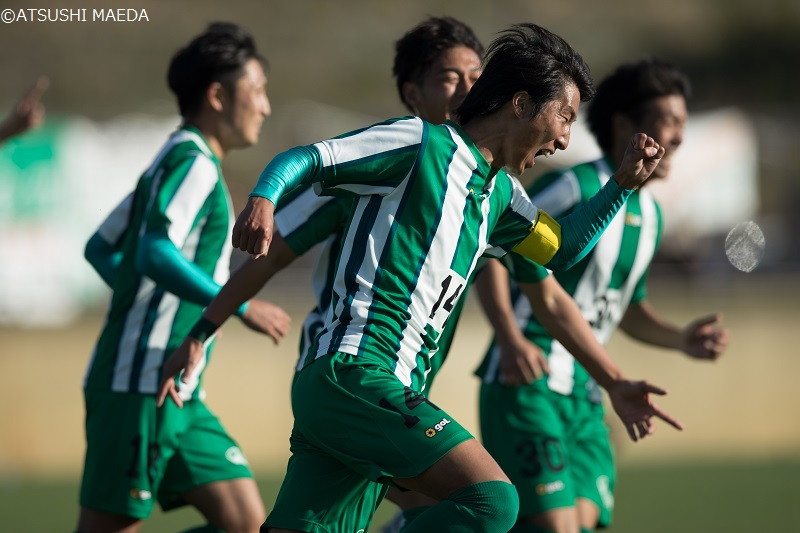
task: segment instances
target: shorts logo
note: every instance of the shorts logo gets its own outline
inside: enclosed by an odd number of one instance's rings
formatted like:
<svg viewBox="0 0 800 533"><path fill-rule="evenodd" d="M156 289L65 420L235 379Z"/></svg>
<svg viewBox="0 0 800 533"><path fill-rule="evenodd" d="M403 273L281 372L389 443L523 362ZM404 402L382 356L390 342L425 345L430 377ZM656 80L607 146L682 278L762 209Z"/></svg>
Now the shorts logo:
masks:
<svg viewBox="0 0 800 533"><path fill-rule="evenodd" d="M535 488L536 493L541 496L551 494L564 490L565 486L562 480L558 480L553 482L542 484L537 485Z"/></svg>
<svg viewBox="0 0 800 533"><path fill-rule="evenodd" d="M429 428L425 431L425 435L430 438L434 437L437 433L442 431L444 427L451 422L451 421L446 418L442 418L442 420L431 428Z"/></svg>
<svg viewBox="0 0 800 533"><path fill-rule="evenodd" d="M130 497L136 499L144 501L150 500L152 498L152 494L150 491L136 488L132 488L130 491Z"/></svg>
<svg viewBox="0 0 800 533"><path fill-rule="evenodd" d="M608 476L601 475L596 480L596 484L599 494L604 506L609 510L613 510L615 502L615 499L610 487L610 481Z"/></svg>
<svg viewBox="0 0 800 533"><path fill-rule="evenodd" d="M234 446L227 449L225 453L226 459L233 464L240 465L247 465L248 463L246 459L241 451L238 447Z"/></svg>

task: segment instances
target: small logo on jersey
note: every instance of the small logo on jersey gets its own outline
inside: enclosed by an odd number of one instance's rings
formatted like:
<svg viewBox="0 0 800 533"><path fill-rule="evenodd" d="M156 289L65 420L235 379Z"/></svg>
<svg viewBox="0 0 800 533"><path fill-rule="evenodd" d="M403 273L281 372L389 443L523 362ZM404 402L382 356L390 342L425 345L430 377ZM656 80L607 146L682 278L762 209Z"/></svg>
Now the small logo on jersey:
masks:
<svg viewBox="0 0 800 533"><path fill-rule="evenodd" d="M596 484L599 494L604 506L609 510L613 510L615 502L615 499L610 487L610 479L606 476L602 475L597 477Z"/></svg>
<svg viewBox="0 0 800 533"><path fill-rule="evenodd" d="M642 219L641 215L636 214L632 214L628 213L630 214L626 214L625 220L625 224L629 226L640 227L642 224Z"/></svg>
<svg viewBox="0 0 800 533"><path fill-rule="evenodd" d="M431 428L428 428L425 432L426 436L430 438L434 437L437 433L442 431L446 425L452 422L446 418L442 418L442 420Z"/></svg>
<svg viewBox="0 0 800 533"><path fill-rule="evenodd" d="M234 446L227 449L225 453L226 459L230 462L237 465L247 465L248 463L246 459L241 451L238 447Z"/></svg>
<svg viewBox="0 0 800 533"><path fill-rule="evenodd" d="M136 488L132 488L130 492L130 497L136 499L144 501L150 500L152 498L152 494L150 491Z"/></svg>
<svg viewBox="0 0 800 533"><path fill-rule="evenodd" d="M565 486L562 480L558 480L553 482L542 484L537 485L535 488L536 493L539 495L545 495L552 494L559 491L564 490Z"/></svg>

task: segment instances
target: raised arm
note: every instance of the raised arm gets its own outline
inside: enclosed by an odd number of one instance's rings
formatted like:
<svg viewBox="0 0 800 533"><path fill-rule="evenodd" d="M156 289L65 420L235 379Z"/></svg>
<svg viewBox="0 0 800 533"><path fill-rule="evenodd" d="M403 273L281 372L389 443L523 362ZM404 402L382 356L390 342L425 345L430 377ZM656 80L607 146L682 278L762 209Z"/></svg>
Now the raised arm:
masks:
<svg viewBox="0 0 800 533"><path fill-rule="evenodd" d="M315 190L329 194L346 193L352 195L382 195L390 193L401 179L407 176L413 166L423 137L424 123L417 117L382 122L373 126L305 147L294 148L276 157L263 171L245 209L239 216L233 229L232 242L234 247L258 257L267 252L274 224L274 209L278 201L285 192L303 183L315 183Z"/></svg>
<svg viewBox="0 0 800 533"><path fill-rule="evenodd" d="M632 191L646 181L664 154L664 149L649 136L640 133L632 136L619 169L603 188L593 197L578 209L556 221L546 213L541 210L530 235L518 244L513 251L546 266L552 270L567 270L576 264L591 251L602 233L630 195Z"/></svg>

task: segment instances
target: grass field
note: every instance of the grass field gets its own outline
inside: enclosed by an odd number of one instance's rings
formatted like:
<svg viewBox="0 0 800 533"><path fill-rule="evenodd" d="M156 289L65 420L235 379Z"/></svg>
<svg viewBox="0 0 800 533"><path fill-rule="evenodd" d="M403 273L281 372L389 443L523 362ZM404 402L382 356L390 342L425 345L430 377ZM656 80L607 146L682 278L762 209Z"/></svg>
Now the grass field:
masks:
<svg viewBox="0 0 800 533"><path fill-rule="evenodd" d="M800 521L800 510L797 499L800 494L800 459L783 459L774 461L730 463L680 464L628 467L620 471L615 522L612 529L613 533L700 533L723 532L727 533L776 532L791 531ZM0 515L2 519L0 530L16 533L68 532L74 526L77 513L76 501L78 488L75 480L65 481L23 481L0 485ZM199 513L186 508L168 513L156 511L144 528L144 532L162 533L175 532L202 523ZM263 498L268 508L276 495L281 480L276 474L262 474L259 478ZM386 501L379 510L371 530L375 531L393 514L395 507Z"/></svg>
<svg viewBox="0 0 800 533"><path fill-rule="evenodd" d="M651 288L652 299L666 316L679 323L716 311L723 312L732 337L729 351L717 364L698 364L666 351L643 347L617 335L608 348L630 376L647 378L671 391L657 402L687 426L681 433L660 425L655 436L635 445L623 439L618 421L610 419L621 470L614 533L797 531L800 520L800 423L794 391L800 371L800 358L796 357L797 303L800 299L800 278L763 278L743 284L737 279L708 278L701 283L656 283ZM103 317L92 314L65 328L51 330L0 328L0 532L69 532L74 527L77 510L77 487L84 448L81 378ZM288 399L298 328L308 307L307 282L286 279L275 286L288 289L270 296L289 311L295 321L291 338L276 348L234 321L226 325L207 378L208 403L239 442L257 473L268 508L272 504L288 454L287 440L292 422ZM477 435L476 395L478 384L472 373L481 358L489 334L487 324L474 305L468 305L451 355L432 392L432 399ZM174 532L202 521L189 509L166 514L156 512L144 532ZM387 503L374 523L380 524L394 511Z"/></svg>

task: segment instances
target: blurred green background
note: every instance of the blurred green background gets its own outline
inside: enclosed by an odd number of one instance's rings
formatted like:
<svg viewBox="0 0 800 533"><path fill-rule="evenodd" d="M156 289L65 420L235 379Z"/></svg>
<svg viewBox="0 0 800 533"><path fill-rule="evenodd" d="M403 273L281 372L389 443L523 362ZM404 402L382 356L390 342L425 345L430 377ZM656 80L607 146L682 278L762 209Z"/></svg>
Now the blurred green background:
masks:
<svg viewBox="0 0 800 533"><path fill-rule="evenodd" d="M18 22L0 25L0 116L41 73L49 77L46 126L0 148L0 508L1 531L70 531L77 515L77 488L83 452L81 377L101 322L107 293L82 257L82 246L104 214L133 183L179 117L164 78L170 55L213 20L230 20L247 26L270 63L269 95L274 109L256 148L230 154L223 165L238 209L265 162L282 150L406 112L398 100L391 73L394 41L428 15L451 15L469 24L486 44L509 23L536 21L563 36L584 56L599 80L619 63L649 55L665 56L689 72L694 86L693 113L735 108L751 125L756 162L753 217L765 232L767 247L762 265L752 274L739 273L724 260L724 232L706 232L700 240L674 234L653 268L651 300L667 317L680 324L710 312L722 311L733 338L727 355L716 365L693 364L679 355L644 348L616 335L610 349L629 375L646 377L671 391L659 404L688 426L682 434L662 426L656 436L634 446L622 439L613 420L620 467L615 532L792 530L800 517L800 421L796 385L800 371L795 334L800 294L800 250L794 237L799 220L800 108L796 89L800 81L800 2L789 0L558 1L239 1L40 1L35 3L2 1L0 8L145 8L149 22ZM285 464L291 416L287 403L297 327L310 305L307 260L269 285L263 294L290 310L296 327L278 349L235 324L226 325L207 384L209 402L244 448L260 478L266 506L270 507ZM488 327L473 302L469 302L454 352L434 390L433 398L477 433L473 370L488 340ZM191 510L156 514L144 531L172 531L199 522ZM696 140L713 164L719 140L712 135ZM35 282L26 281L25 272L35 271ZM387 504L378 522L392 512Z"/></svg>

